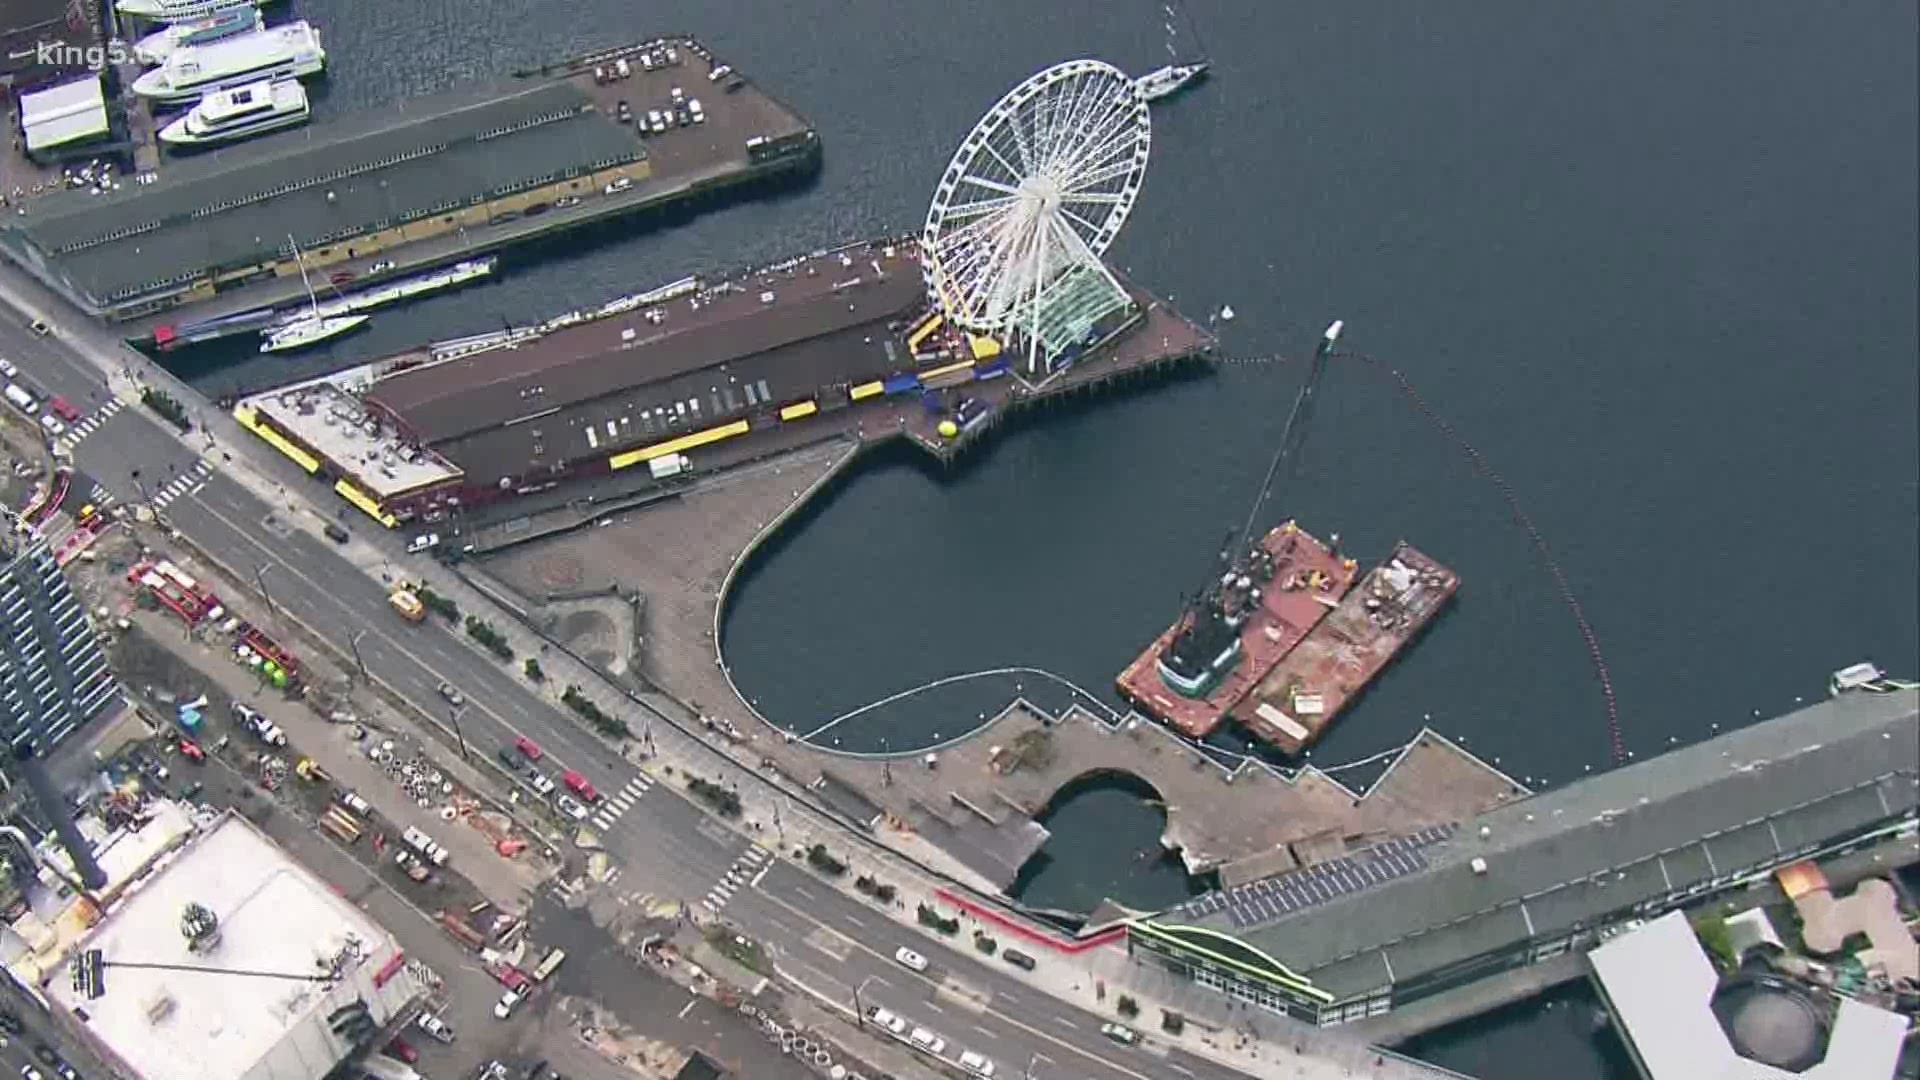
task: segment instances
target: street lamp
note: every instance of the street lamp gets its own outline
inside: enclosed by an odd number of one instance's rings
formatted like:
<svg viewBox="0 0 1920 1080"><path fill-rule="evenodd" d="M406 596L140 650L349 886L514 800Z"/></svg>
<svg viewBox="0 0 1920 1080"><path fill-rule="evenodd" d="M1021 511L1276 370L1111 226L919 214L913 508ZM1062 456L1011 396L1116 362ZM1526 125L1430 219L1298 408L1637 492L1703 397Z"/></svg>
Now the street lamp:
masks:
<svg viewBox="0 0 1920 1080"><path fill-rule="evenodd" d="M458 748L464 761L469 759L469 754L462 730L459 724L460 717L464 711L464 706L449 705L449 722L456 737Z"/></svg>
<svg viewBox="0 0 1920 1080"><path fill-rule="evenodd" d="M1033 1080L1035 1067L1036 1067L1041 1055L1036 1052L1031 1057L1024 1071L1022 1080Z"/></svg>
<svg viewBox="0 0 1920 1080"><path fill-rule="evenodd" d="M854 988L853 997L855 1008L857 1026L863 1027L866 1014L861 999L862 992L867 985L880 976L870 975Z"/></svg>
<svg viewBox="0 0 1920 1080"><path fill-rule="evenodd" d="M368 632L368 628L363 628L350 635L349 644L357 666L363 678L370 679L370 675L358 648L358 641Z"/></svg>
<svg viewBox="0 0 1920 1080"><path fill-rule="evenodd" d="M265 584L265 572L275 568L272 564L258 563L255 567L256 584L264 599L270 611L277 615L278 611Z"/></svg>

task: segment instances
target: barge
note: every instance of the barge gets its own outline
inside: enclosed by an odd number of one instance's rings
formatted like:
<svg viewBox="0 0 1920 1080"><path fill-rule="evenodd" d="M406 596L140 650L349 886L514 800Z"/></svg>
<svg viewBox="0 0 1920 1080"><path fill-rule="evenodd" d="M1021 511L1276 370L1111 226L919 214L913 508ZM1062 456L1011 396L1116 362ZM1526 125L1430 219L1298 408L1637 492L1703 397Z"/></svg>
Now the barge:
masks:
<svg viewBox="0 0 1920 1080"><path fill-rule="evenodd" d="M1356 587L1357 564L1290 522L1272 531L1118 677L1118 690L1134 707L1196 740L1208 738L1229 720L1256 739L1288 755L1298 755L1317 740L1351 701L1438 615L1459 588L1457 575L1404 541Z"/></svg>
<svg viewBox="0 0 1920 1080"><path fill-rule="evenodd" d="M1292 756L1314 744L1344 709L1434 619L1458 591L1458 575L1402 540L1387 560L1373 571L1268 671L1232 709L1232 718L1261 740Z"/></svg>

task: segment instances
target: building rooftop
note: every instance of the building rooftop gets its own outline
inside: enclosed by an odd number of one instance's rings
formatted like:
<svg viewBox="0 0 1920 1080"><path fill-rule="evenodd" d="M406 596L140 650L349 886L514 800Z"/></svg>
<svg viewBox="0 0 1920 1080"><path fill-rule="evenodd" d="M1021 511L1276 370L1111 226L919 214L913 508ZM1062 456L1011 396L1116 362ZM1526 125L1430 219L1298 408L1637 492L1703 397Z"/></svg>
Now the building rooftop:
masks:
<svg viewBox="0 0 1920 1080"><path fill-rule="evenodd" d="M1909 1024L1904 1016L1848 999L1841 999L1823 1057L1803 1071L1793 1071L1739 1054L1711 1007L1719 977L1683 914L1674 911L1589 952L1588 961L1625 1038L1651 1080L1890 1080Z"/></svg>
<svg viewBox="0 0 1920 1080"><path fill-rule="evenodd" d="M381 501L460 475L461 471L430 450L425 450L403 437L377 410L367 410L356 396L323 379L266 392L246 399L242 406L252 406L278 429L293 436L343 470Z"/></svg>
<svg viewBox="0 0 1920 1080"><path fill-rule="evenodd" d="M823 386L870 379L914 366L902 340L887 327L925 303L913 246L878 243L802 259L704 286L698 294L555 331L540 339L406 371L375 383L368 396L481 484L532 475L596 454L645 445L816 395Z"/></svg>
<svg viewBox="0 0 1920 1080"><path fill-rule="evenodd" d="M53 258L72 282L98 300L123 299L189 279L211 268L248 266L284 257L288 234L305 250L388 223L394 224L466 207L474 198L527 188L587 169L644 156L636 135L593 107L580 87L564 82L521 82L414 98L170 164L153 182L126 181L109 194L58 193L33 201L8 223Z"/></svg>
<svg viewBox="0 0 1920 1080"><path fill-rule="evenodd" d="M325 1014L357 995L375 1000L379 986L401 990L370 972L397 954L388 933L244 820L230 814L185 847L117 905L78 947L104 952L106 993L95 1001L78 1001L68 979L53 978L46 989L118 1061L145 1080L233 1080L245 1076L318 1078L339 1062L347 1047L325 1027ZM203 953L190 951L180 923L190 902L209 908L219 921L219 943ZM337 973L335 983L319 983L114 966L119 963L180 965L292 974Z"/></svg>
<svg viewBox="0 0 1920 1080"><path fill-rule="evenodd" d="M1592 927L1594 920L1639 902L1684 892L1796 853L1811 852L1833 837L1920 808L1920 691L1850 694L1491 810L1444 838L1425 844L1406 871L1289 909L1269 921L1251 924L1222 907L1194 902L1169 912L1159 926L1188 925L1230 934L1340 999L1419 977L1484 953Z"/></svg>

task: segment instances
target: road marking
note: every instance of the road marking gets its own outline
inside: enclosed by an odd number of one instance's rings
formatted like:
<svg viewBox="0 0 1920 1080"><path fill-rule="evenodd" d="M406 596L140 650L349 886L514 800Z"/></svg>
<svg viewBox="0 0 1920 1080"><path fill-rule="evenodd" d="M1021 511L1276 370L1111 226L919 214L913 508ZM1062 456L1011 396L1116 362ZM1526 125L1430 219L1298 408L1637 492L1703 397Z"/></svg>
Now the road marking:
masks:
<svg viewBox="0 0 1920 1080"><path fill-rule="evenodd" d="M701 999L696 996L688 1002L678 1014L678 1018L683 1019L698 1005Z"/></svg>

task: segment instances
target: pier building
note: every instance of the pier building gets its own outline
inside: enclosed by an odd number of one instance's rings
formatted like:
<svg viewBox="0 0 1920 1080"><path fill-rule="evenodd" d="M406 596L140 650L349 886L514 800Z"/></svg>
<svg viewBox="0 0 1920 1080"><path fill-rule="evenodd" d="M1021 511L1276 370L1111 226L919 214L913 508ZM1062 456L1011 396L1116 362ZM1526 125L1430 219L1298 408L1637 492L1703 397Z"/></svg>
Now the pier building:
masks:
<svg viewBox="0 0 1920 1080"><path fill-rule="evenodd" d="M1843 853L1920 831L1920 691L1853 692L1607 773L1507 803L1451 829L1437 828L1300 869L1234 886L1127 925L1133 953L1239 1000L1324 1025L1360 1021L1431 996L1590 947L1614 930L1758 881L1785 864Z"/></svg>

